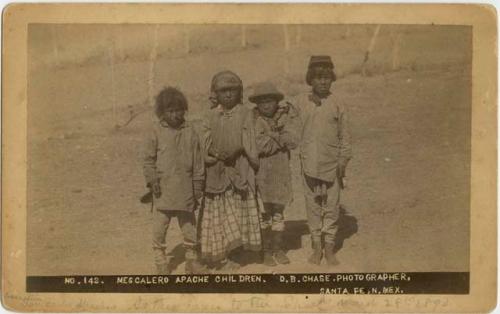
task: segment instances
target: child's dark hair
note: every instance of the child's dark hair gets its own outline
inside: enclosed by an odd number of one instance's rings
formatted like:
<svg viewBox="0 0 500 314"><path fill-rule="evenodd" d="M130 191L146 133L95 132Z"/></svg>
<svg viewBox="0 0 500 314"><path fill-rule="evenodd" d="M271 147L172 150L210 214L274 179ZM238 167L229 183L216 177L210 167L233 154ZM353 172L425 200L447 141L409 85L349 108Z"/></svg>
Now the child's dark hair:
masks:
<svg viewBox="0 0 500 314"><path fill-rule="evenodd" d="M179 106L183 109L187 111L188 107L187 100L182 92L176 88L172 87L164 87L161 91L156 97L155 108L154 108L156 116L160 118L162 117L164 111L169 108Z"/></svg>

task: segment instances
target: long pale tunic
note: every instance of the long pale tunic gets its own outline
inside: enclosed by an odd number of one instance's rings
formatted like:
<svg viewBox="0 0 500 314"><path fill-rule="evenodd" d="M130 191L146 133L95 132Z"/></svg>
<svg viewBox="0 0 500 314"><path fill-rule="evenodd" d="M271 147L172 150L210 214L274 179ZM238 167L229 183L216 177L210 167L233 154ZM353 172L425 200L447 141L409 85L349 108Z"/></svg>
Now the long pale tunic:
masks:
<svg viewBox="0 0 500 314"><path fill-rule="evenodd" d="M165 122L156 121L146 137L143 155L143 169L146 183L151 183L156 180L159 180L161 192L161 196L154 199L155 208L161 210L176 210L193 211L195 204L193 185L193 181L204 180L204 164L199 139L193 127L187 121L178 129L169 127Z"/></svg>
<svg viewBox="0 0 500 314"><path fill-rule="evenodd" d="M318 100L310 93L298 96L294 104L299 113L301 123L300 132L300 156L303 172L309 177L328 182L335 182L337 174L336 173L339 162L347 162L352 156L351 139L348 116L346 108L341 99L332 94L325 99Z"/></svg>

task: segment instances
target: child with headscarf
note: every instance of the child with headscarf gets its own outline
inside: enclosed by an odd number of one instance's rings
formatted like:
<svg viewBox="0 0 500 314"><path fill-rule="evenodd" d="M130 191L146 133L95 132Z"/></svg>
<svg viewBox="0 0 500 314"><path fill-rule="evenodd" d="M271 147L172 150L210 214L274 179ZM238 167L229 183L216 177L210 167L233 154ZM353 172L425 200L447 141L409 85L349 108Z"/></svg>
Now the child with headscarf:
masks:
<svg viewBox="0 0 500 314"><path fill-rule="evenodd" d="M255 194L255 172L258 168L259 161L255 140L252 111L242 104L242 95L243 87L241 79L234 73L229 71L224 71L215 75L212 81L210 99L217 103L204 120L203 131L206 172L205 204L201 222L201 252L204 259L215 263L224 270L233 270L240 266L228 258L230 252L241 245L246 250L261 251L261 239L258 209Z"/></svg>
<svg viewBox="0 0 500 314"><path fill-rule="evenodd" d="M311 56L306 76L306 83L311 86L311 92L299 96L295 104L299 112L301 123L300 156L305 193L306 208L309 228L311 235L313 252L308 261L313 264L320 264L324 252L325 257L328 265L336 265L338 262L334 253L337 233L340 208L340 193L345 175L346 166L352 155L347 109L340 97L331 91L332 84L336 79L333 62L329 56Z"/></svg>

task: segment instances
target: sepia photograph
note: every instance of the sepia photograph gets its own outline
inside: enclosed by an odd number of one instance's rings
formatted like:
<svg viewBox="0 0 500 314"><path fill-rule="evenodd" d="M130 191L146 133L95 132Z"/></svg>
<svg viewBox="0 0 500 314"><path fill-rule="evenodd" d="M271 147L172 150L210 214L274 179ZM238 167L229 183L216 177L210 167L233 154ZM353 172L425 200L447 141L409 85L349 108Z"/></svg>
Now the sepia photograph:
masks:
<svg viewBox="0 0 500 314"><path fill-rule="evenodd" d="M472 285L471 236L475 217L473 186L474 166L474 99L475 28L469 23L423 23L359 22L327 23L321 19L314 21L253 22L243 19L227 22L155 21L50 21L34 18L25 27L25 88L25 230L24 247L23 254L24 292L35 299L23 300L25 309L68 308L57 302L45 303L35 297L38 293L125 293L123 297L137 293L202 295L214 293L285 294L354 295L468 295L475 291ZM173 310L165 299L156 299L161 305L137 299L133 308L107 307L112 303L78 304L80 311L144 311ZM267 301L234 301L229 308L218 298L221 307L205 308L209 311L271 311ZM449 300L435 299L432 310L425 305L420 311L446 311ZM293 302L288 311L313 309ZM418 306L412 302L394 312ZM21 301L9 293L10 301Z"/></svg>
<svg viewBox="0 0 500 314"><path fill-rule="evenodd" d="M469 255L471 91L471 28L462 26L372 25L74 25L33 24L28 27L28 164L27 275L96 274L151 274L228 272L232 273L303 272L469 271Z"/></svg>

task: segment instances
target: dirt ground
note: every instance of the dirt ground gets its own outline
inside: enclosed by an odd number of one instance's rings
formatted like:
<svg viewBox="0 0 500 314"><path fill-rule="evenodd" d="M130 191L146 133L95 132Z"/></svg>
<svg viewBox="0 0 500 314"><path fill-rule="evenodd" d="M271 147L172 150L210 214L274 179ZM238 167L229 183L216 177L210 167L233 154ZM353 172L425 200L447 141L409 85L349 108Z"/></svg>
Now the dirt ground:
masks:
<svg viewBox="0 0 500 314"><path fill-rule="evenodd" d="M339 266L330 269L305 263L310 249L303 194L299 178L297 155L292 156L294 200L286 210L286 242L291 264L270 268L254 263L242 266L240 273L278 272L469 271L470 101L471 97L470 52L466 48L447 50L434 49L447 34L428 36L421 30L406 31L423 46L421 55L415 42L408 42L405 49L417 56L396 71L382 71L375 63L366 77L344 65L362 60L363 51L352 47L367 46L354 40L333 58L343 74L334 85L334 92L340 94L349 106L355 156L348 167L348 187L343 191L341 203ZM126 108L114 113L110 106L109 67L97 64L57 67L32 67L29 78L29 158L27 271L28 275L103 274L150 274L155 272L151 246L151 215L149 207L139 203L138 199L145 191L140 156L142 137L151 117L150 111L141 114L125 128L115 130L114 123L125 119L128 114ZM206 97L211 76L223 66L240 73L245 84L268 78L273 79L288 96L307 89L301 74L306 67L294 67L290 75L274 75L283 66L272 62L282 58L275 48L243 50L218 54L202 52L189 58L159 58L155 68L157 89L173 80L188 94L191 107L189 118L196 119L207 106ZM147 94L143 81L146 75L147 60L128 60L115 68L115 100L121 104L132 104L143 100ZM169 250L179 274L183 272L181 237L178 225L173 223L168 235ZM293 56L299 64L306 64L309 48ZM453 32L467 42L470 32ZM330 47L322 47L322 52L337 51L333 42Z"/></svg>

